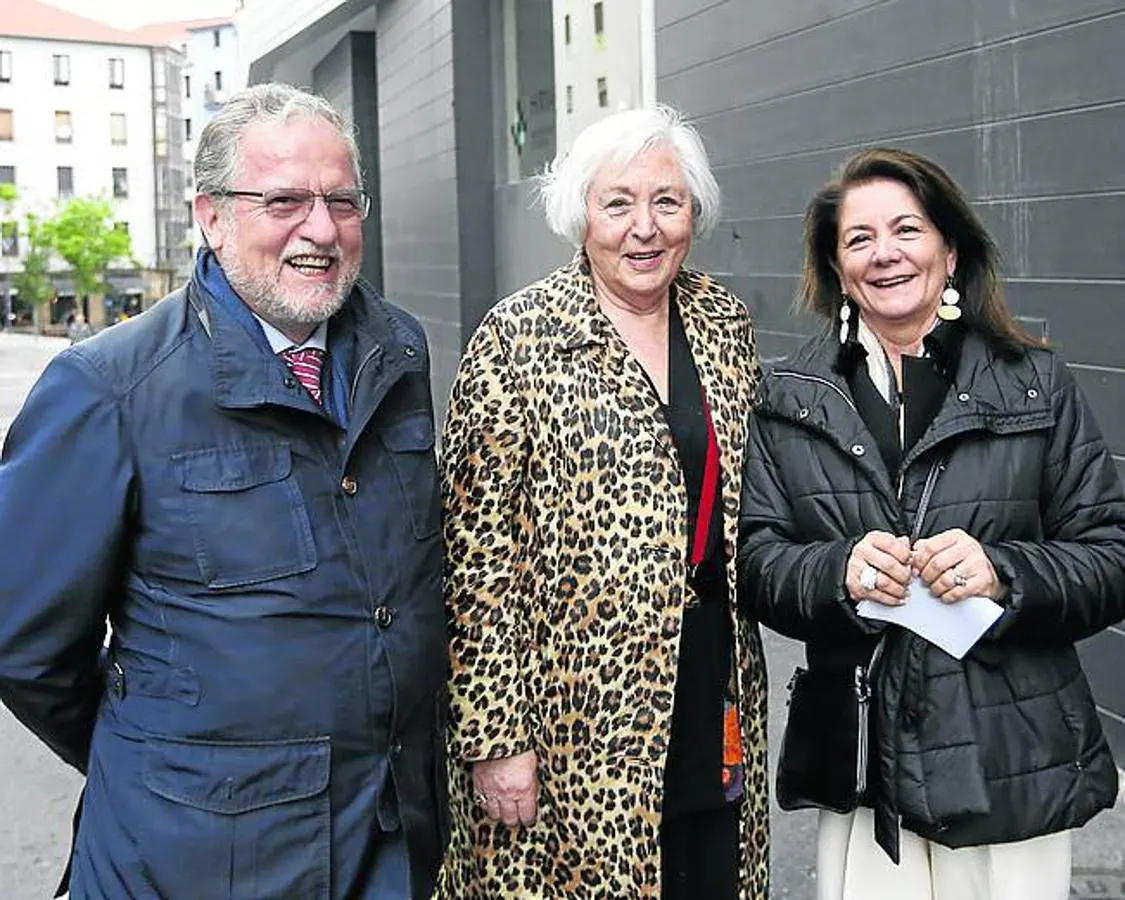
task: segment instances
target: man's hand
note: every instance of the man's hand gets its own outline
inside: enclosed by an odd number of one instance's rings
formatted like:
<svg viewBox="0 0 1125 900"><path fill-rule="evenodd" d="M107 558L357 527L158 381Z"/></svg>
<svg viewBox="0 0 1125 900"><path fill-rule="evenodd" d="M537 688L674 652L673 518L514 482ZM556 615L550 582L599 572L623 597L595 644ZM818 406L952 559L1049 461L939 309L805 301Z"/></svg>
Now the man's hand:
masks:
<svg viewBox="0 0 1125 900"><path fill-rule="evenodd" d="M493 760L478 761L472 764L472 776L475 800L481 805L491 819L503 822L506 826L528 825L535 821L537 813L538 780L537 775L537 759L534 749L514 756Z"/></svg>

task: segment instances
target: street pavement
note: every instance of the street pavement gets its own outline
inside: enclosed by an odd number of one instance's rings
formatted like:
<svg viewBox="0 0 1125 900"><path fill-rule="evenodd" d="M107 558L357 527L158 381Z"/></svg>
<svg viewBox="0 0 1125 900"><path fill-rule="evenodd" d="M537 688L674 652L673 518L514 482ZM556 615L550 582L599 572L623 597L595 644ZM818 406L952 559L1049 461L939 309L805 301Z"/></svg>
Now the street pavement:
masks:
<svg viewBox="0 0 1125 900"><path fill-rule="evenodd" d="M0 711L0 900L42 900L51 896L64 863L73 808L81 785L81 777L57 760L4 710ZM1125 900L1125 800L1120 800L1114 809L1099 816L1074 836L1072 900ZM815 896L815 812L783 813L773 808L773 882L770 900L812 900ZM33 382L50 358L68 344L66 340L0 333L0 434L2 438ZM767 632L765 642L770 678L770 724L771 762L775 760L784 722L786 685L794 667L803 660L800 645Z"/></svg>
<svg viewBox="0 0 1125 900"><path fill-rule="evenodd" d="M41 900L52 897L62 871L70 837L70 825L82 778L60 761L12 717L6 709L0 707L0 900ZM0 331L0 434L2 438L36 378L52 356L69 344L65 339L21 335Z"/></svg>

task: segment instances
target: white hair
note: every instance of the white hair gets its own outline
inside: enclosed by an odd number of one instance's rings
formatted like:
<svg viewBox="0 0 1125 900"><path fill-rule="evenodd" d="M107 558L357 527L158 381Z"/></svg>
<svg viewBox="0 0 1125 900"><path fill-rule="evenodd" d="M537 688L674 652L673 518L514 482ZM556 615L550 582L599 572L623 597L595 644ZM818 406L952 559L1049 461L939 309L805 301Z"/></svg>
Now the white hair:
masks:
<svg viewBox="0 0 1125 900"><path fill-rule="evenodd" d="M674 152L692 197L693 234L702 237L710 233L720 217L720 192L698 132L670 106L658 106L626 110L606 117L587 127L577 136L568 152L557 157L537 178L538 195L544 205L547 223L553 232L577 247L583 244L587 228L587 197L590 186L598 171L606 165L623 166L654 146L670 147Z"/></svg>

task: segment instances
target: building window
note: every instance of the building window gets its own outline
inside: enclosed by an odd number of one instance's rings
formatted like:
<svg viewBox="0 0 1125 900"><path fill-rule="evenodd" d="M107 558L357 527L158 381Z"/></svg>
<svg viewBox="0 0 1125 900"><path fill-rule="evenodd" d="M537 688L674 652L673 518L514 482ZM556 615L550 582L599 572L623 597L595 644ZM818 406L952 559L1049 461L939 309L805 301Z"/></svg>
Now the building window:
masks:
<svg viewBox="0 0 1125 900"><path fill-rule="evenodd" d="M597 78L597 88L598 104L600 108L605 108L609 106L607 79L604 77Z"/></svg>
<svg viewBox="0 0 1125 900"><path fill-rule="evenodd" d="M71 143L73 138L72 118L70 111L55 111L54 118L55 137L56 143Z"/></svg>
<svg viewBox="0 0 1125 900"><path fill-rule="evenodd" d="M128 198L128 188L127 169L115 167L112 169L113 195L116 198Z"/></svg>
<svg viewBox="0 0 1125 900"><path fill-rule="evenodd" d="M73 168L68 166L57 167L57 179L58 195L61 199L73 196Z"/></svg>
<svg viewBox="0 0 1125 900"><path fill-rule="evenodd" d="M219 29L213 29L213 46L218 49L221 45L221 33Z"/></svg>
<svg viewBox="0 0 1125 900"><path fill-rule="evenodd" d="M565 93L566 95L566 111L568 114L573 113L574 109L573 100L573 85L567 85Z"/></svg>
<svg viewBox="0 0 1125 900"><path fill-rule="evenodd" d="M17 257L19 254L18 223L14 221L6 221L0 224L0 248L3 257Z"/></svg>
<svg viewBox="0 0 1125 900"><path fill-rule="evenodd" d="M184 137L185 141L191 141L193 138L192 122L191 118L185 118L184 123Z"/></svg>
<svg viewBox="0 0 1125 900"><path fill-rule="evenodd" d="M11 51L4 50L0 50L0 82L5 83L10 82L12 77L12 60Z"/></svg>
<svg viewBox="0 0 1125 900"><path fill-rule="evenodd" d="M57 54L53 56L53 73L55 85L69 85L70 81L70 61L68 55Z"/></svg>
<svg viewBox="0 0 1125 900"><path fill-rule="evenodd" d="M109 87L115 89L124 89L124 58L109 58Z"/></svg>
<svg viewBox="0 0 1125 900"><path fill-rule="evenodd" d="M564 43L569 46L571 43L571 18L569 14L564 16Z"/></svg>
<svg viewBox="0 0 1125 900"><path fill-rule="evenodd" d="M113 228L117 232L129 234L129 223L126 221L115 221Z"/></svg>
<svg viewBox="0 0 1125 900"><path fill-rule="evenodd" d="M0 166L0 184L15 184L15 166Z"/></svg>
<svg viewBox="0 0 1125 900"><path fill-rule="evenodd" d="M598 49L603 49L605 45L604 20L604 2L595 2L593 8L594 24L595 44Z"/></svg>
<svg viewBox="0 0 1125 900"><path fill-rule="evenodd" d="M216 91L222 91L223 87L222 80L222 72L217 69L214 73L214 86Z"/></svg>
<svg viewBox="0 0 1125 900"><path fill-rule="evenodd" d="M111 144L120 146L127 144L127 128L126 115L122 113L110 113L110 130Z"/></svg>
<svg viewBox="0 0 1125 900"><path fill-rule="evenodd" d="M186 100L191 98L191 75L184 75L184 90Z"/></svg>
<svg viewBox="0 0 1125 900"><path fill-rule="evenodd" d="M10 141L14 140L13 113L12 109L0 109L0 141Z"/></svg>

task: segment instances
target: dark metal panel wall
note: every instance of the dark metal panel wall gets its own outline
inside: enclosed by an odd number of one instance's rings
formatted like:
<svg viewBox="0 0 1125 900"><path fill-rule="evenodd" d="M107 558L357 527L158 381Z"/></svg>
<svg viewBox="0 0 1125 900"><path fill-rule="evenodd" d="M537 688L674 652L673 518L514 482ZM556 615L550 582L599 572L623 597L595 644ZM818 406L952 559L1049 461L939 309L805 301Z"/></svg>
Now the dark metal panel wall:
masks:
<svg viewBox="0 0 1125 900"><path fill-rule="evenodd" d="M389 0L378 5L377 52L385 293L390 300L412 311L424 324L431 345L434 398L439 416L443 417L449 389L461 350L461 288L454 116L452 0Z"/></svg>
<svg viewBox="0 0 1125 900"><path fill-rule="evenodd" d="M817 323L789 311L800 260L801 213L808 198L852 149L881 142L929 154L943 164L973 199L1004 254L1008 303L1033 328L1043 327L1070 363L1125 473L1125 176L1125 80L1120 58L1125 42L1125 3L1120 0L1016 0L1007 4L986 0L817 0L656 0L658 95L698 120L724 192L725 219L715 235L693 251L693 263L720 275L747 301L754 314L765 356L780 356L792 349ZM1125 752L1125 683L1116 676L1117 659L1125 653L1125 631L1112 630L1083 648L1099 700L1108 715L1121 759Z"/></svg>
<svg viewBox="0 0 1125 900"><path fill-rule="evenodd" d="M380 209L381 201L379 186L379 140L375 54L375 37L373 32L349 32L312 70L312 89L325 97L353 124L363 166L364 187L371 194L373 214L364 223L364 255L362 273L377 289L382 290L382 241Z"/></svg>

